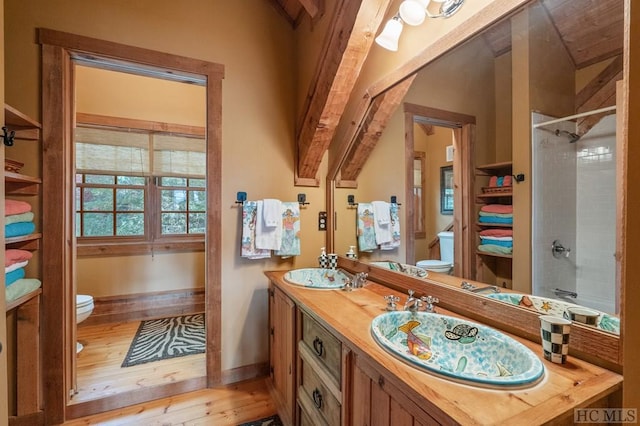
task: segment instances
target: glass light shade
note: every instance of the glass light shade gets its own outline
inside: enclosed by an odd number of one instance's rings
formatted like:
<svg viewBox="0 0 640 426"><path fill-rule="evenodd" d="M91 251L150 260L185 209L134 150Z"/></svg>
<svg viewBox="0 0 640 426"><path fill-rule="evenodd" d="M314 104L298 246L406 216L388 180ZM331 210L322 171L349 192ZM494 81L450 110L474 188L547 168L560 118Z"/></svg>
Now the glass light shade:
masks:
<svg viewBox="0 0 640 426"><path fill-rule="evenodd" d="M426 17L426 13L425 8L418 1L410 0L406 0L401 3L399 10L399 14L402 20L409 25L415 26L419 25L423 23Z"/></svg>
<svg viewBox="0 0 640 426"><path fill-rule="evenodd" d="M397 51L399 38L403 29L403 25L399 18L395 17L386 23L384 28L382 32L377 36L375 40L377 44L386 49L393 51Z"/></svg>

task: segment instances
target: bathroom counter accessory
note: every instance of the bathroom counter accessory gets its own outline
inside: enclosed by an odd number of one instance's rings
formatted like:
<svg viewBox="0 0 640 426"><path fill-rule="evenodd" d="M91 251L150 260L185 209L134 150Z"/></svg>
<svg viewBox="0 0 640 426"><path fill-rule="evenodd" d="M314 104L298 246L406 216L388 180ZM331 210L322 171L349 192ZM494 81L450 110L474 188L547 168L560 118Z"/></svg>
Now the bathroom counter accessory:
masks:
<svg viewBox="0 0 640 426"><path fill-rule="evenodd" d="M287 297L299 312L311 318L339 342L342 348L343 376L333 393L339 397L342 416L339 424L346 425L366 418L367 401L376 406L386 404L387 408L399 405L417 420L443 424L538 424L547 423L572 424L575 408L594 406L607 407L621 388L622 376L569 355L567 364L559 365L544 361L545 375L541 382L527 389L491 390L459 384L416 369L391 355L376 344L369 332L372 318L386 311L385 296L399 296L403 301L406 295L374 282L370 281L366 287L351 292L335 291L318 292L289 285L283 279L284 272L265 272L271 283L271 287L277 289ZM509 335L526 346L543 359L541 345L516 336ZM455 317L466 318L439 307L438 312ZM384 392L383 402L372 397L373 393ZM362 387L364 381L371 384Z"/></svg>

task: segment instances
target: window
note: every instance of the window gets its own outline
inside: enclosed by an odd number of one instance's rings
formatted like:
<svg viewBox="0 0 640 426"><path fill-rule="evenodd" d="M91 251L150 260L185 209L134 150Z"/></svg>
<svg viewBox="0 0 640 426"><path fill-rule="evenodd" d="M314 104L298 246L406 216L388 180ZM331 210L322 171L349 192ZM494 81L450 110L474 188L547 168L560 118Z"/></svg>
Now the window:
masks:
<svg viewBox="0 0 640 426"><path fill-rule="evenodd" d="M188 248L184 242L199 242L198 248L203 246L206 223L205 143L203 138L133 129L86 127L80 126L76 129L75 152L76 176L75 198L76 212L76 233L79 249L90 246L137 244L144 251L153 250L155 244L169 251L173 242L180 244L180 248Z"/></svg>

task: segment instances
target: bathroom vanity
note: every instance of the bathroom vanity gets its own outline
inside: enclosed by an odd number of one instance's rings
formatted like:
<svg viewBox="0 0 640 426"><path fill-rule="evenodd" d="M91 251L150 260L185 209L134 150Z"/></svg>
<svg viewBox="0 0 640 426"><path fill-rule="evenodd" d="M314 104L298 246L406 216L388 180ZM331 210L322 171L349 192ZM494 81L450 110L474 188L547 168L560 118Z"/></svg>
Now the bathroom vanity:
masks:
<svg viewBox="0 0 640 426"><path fill-rule="evenodd" d="M352 291L309 289L286 282L282 272L265 272L269 279L270 319L271 388L280 416L286 424L317 425L362 425L367 424L390 425L465 424L573 424L574 408L618 406L622 381L621 375L571 356L567 364L559 365L544 360L544 377L531 387L491 389L460 383L426 372L396 358L377 344L371 334L372 319L385 312L387 303L383 296L395 295L401 299L397 308L401 309L407 295L370 280L366 286ZM510 335L527 347L542 359L540 344ZM458 318L465 318L437 306L435 312Z"/></svg>

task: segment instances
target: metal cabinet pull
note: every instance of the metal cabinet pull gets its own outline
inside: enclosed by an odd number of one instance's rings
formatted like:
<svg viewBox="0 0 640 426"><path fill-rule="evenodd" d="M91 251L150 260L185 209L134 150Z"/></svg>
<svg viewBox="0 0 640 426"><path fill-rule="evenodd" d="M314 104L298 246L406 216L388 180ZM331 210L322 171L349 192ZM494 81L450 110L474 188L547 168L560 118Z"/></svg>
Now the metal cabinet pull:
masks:
<svg viewBox="0 0 640 426"><path fill-rule="evenodd" d="M314 404L315 405L317 409L321 409L323 405L323 398L321 393L319 389L317 388L313 391L312 395Z"/></svg>
<svg viewBox="0 0 640 426"><path fill-rule="evenodd" d="M317 355L317 356L322 357L324 353L323 342L319 337L316 337L313 342L313 346L314 350Z"/></svg>

